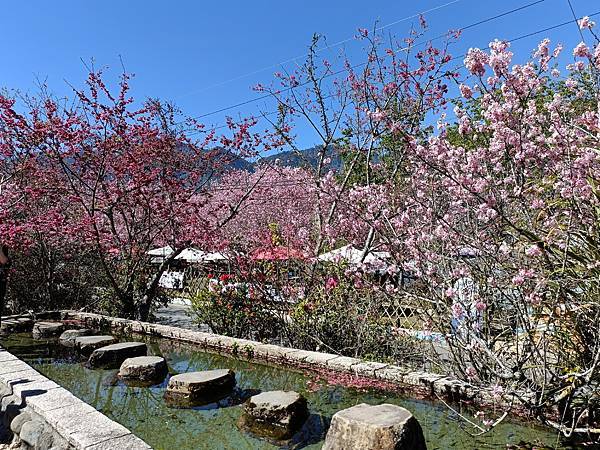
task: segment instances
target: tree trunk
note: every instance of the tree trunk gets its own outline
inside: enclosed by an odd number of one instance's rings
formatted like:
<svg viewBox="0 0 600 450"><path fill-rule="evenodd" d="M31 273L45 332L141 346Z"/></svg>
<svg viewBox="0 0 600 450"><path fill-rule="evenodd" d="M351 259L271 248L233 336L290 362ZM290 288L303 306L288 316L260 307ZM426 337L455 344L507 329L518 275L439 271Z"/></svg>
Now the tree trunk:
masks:
<svg viewBox="0 0 600 450"><path fill-rule="evenodd" d="M0 244L0 326L2 322L1 318L4 311L4 306L7 288L8 276L7 271L10 264L10 260L8 256L8 251L6 247Z"/></svg>
<svg viewBox="0 0 600 450"><path fill-rule="evenodd" d="M159 287L159 283L162 275L166 270L170 264L186 247L181 247L176 249L162 262L157 271L147 284L143 297L138 306L138 316L141 321L148 321L152 305L157 293Z"/></svg>
<svg viewBox="0 0 600 450"><path fill-rule="evenodd" d="M0 327L2 323L2 316L4 312L4 308L6 292L7 288L7 277L0 270Z"/></svg>

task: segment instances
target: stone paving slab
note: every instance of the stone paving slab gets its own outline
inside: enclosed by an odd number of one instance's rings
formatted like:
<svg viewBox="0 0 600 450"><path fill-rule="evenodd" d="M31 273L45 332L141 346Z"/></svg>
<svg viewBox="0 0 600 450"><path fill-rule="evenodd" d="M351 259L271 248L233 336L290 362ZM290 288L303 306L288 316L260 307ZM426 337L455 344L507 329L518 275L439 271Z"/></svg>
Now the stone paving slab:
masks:
<svg viewBox="0 0 600 450"><path fill-rule="evenodd" d="M18 358L5 350L0 350L0 362L4 362L14 360L18 360Z"/></svg>
<svg viewBox="0 0 600 450"><path fill-rule="evenodd" d="M33 379L28 378L23 380L17 380L11 383L11 387L13 394L22 397L27 397L28 400L41 396L60 387L58 384L50 380L43 378ZM63 389L59 390L63 392Z"/></svg>
<svg viewBox="0 0 600 450"><path fill-rule="evenodd" d="M131 434L129 430L123 426L113 421L100 413L87 418L92 420L86 420L85 426L69 435L69 441L76 444L81 448L85 449L106 441Z"/></svg>
<svg viewBox="0 0 600 450"><path fill-rule="evenodd" d="M79 404L82 401L68 391L62 388L57 385L58 388L52 389L48 389L47 392L41 395L33 395L27 398L27 404L36 412L43 416L47 412L55 409L59 409L67 405ZM35 389L35 384L31 387Z"/></svg>
<svg viewBox="0 0 600 450"><path fill-rule="evenodd" d="M337 371L346 372L352 372L352 367L360 363L361 361L360 359L349 357L343 356L339 356L336 358L334 358L327 361L327 367Z"/></svg>
<svg viewBox="0 0 600 450"><path fill-rule="evenodd" d="M130 434L116 438L112 438L108 440L85 448L84 450L113 450L117 449L138 450L152 450L150 446L134 435L130 433Z"/></svg>
<svg viewBox="0 0 600 450"><path fill-rule="evenodd" d="M28 365L4 349L0 347L0 391L19 402L33 414L37 414L49 426L77 450L151 450L150 446L134 435L125 427L113 421L54 382L48 379Z"/></svg>
<svg viewBox="0 0 600 450"><path fill-rule="evenodd" d="M364 362L360 362L352 365L351 368L352 372L360 376L371 377L377 377L377 372L383 369L390 367L390 365L385 363L373 362Z"/></svg>
<svg viewBox="0 0 600 450"><path fill-rule="evenodd" d="M96 414L101 414L94 408L92 406L82 402L66 405L46 412L45 417L46 421L62 435L67 436L88 426L88 423L92 422Z"/></svg>
<svg viewBox="0 0 600 450"><path fill-rule="evenodd" d="M37 380L42 380L46 378L44 377L32 368L28 366L19 369L13 370L9 370L5 373L2 373L2 369L0 369L0 382L7 384L23 383L28 382L24 380L32 381Z"/></svg>

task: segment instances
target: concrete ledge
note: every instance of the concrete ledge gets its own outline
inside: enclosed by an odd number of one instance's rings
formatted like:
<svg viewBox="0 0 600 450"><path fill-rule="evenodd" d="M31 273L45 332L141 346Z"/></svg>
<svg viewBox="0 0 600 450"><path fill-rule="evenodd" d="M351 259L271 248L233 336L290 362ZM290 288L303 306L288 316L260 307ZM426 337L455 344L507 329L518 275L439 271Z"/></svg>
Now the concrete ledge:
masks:
<svg viewBox="0 0 600 450"><path fill-rule="evenodd" d="M0 417L7 428L15 418L21 416L18 432L14 437L14 442L20 442L22 449L42 447L50 442L53 448L61 448L83 450L151 450L151 447L135 436L126 428L110 419L34 369L4 349L0 346L0 399L2 407Z"/></svg>
<svg viewBox="0 0 600 450"><path fill-rule="evenodd" d="M450 401L466 401L475 405L488 406L492 404L511 407L518 414L520 403L518 396L505 395L502 399L494 396L491 389L482 389L448 376L420 371L415 371L408 368L378 362L366 361L338 355L290 348L198 331L189 330L171 326L110 317L97 314L68 311L62 311L63 318L77 320L92 328L108 327L119 332L127 333L131 332L162 337L195 344L210 350L227 353L239 357L262 360L282 365L317 371L326 370L353 374L362 377L394 384L433 398L440 398Z"/></svg>

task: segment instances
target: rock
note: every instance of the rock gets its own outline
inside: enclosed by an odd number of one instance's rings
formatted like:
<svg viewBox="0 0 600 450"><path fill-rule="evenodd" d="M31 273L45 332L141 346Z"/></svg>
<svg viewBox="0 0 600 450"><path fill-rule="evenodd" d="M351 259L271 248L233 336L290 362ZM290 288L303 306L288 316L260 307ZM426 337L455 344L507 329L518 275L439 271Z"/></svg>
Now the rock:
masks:
<svg viewBox="0 0 600 450"><path fill-rule="evenodd" d="M124 342L95 349L90 356L88 362L88 366L94 368L117 368L128 358L140 356L146 356L147 352L147 347L145 343L137 342Z"/></svg>
<svg viewBox="0 0 600 450"><path fill-rule="evenodd" d="M245 412L256 420L286 427L293 426L301 425L308 416L308 411L306 399L301 395L292 391L269 391L254 396L249 399L245 406Z"/></svg>
<svg viewBox="0 0 600 450"><path fill-rule="evenodd" d="M18 434L19 434L24 423L28 422L32 420L31 415L27 412L22 412L13 419L10 424L10 428L13 433Z"/></svg>
<svg viewBox="0 0 600 450"><path fill-rule="evenodd" d="M48 428L46 428L39 438L37 444L36 449L44 450L48 450L52 447L54 442L54 438L52 430Z"/></svg>
<svg viewBox="0 0 600 450"><path fill-rule="evenodd" d="M0 334L5 335L12 333L24 332L31 331L33 324L33 320L29 318L17 318L15 319L4 319L0 325Z"/></svg>
<svg viewBox="0 0 600 450"><path fill-rule="evenodd" d="M75 338L75 347L82 353L87 355L92 353L96 349L109 345L116 343L117 339L112 336L102 335L100 336L91 336L79 337Z"/></svg>
<svg viewBox="0 0 600 450"><path fill-rule="evenodd" d="M44 432L44 424L37 420L33 420L24 423L21 428L19 435L20 439L34 448Z"/></svg>
<svg viewBox="0 0 600 450"><path fill-rule="evenodd" d="M36 322L33 327L32 333L34 338L38 339L43 338L48 338L55 337L61 334L64 329L64 324L57 322Z"/></svg>
<svg viewBox="0 0 600 450"><path fill-rule="evenodd" d="M26 331L30 331L33 326L33 321L30 319L4 319L0 325L0 334L5 336L10 333L21 333Z"/></svg>
<svg viewBox="0 0 600 450"><path fill-rule="evenodd" d="M60 335L59 340L61 344L70 347L74 347L76 338L81 337L88 336L92 334L92 330L88 329L76 329L70 330L65 331Z"/></svg>
<svg viewBox="0 0 600 450"><path fill-rule="evenodd" d="M32 330L34 323L34 321L30 318L20 318L16 319L19 324L19 329L22 331L28 331Z"/></svg>
<svg viewBox="0 0 600 450"><path fill-rule="evenodd" d="M288 439L297 431L301 428L309 415L306 399L301 395L292 391L271 391L258 394L250 398L245 405L245 414L241 422L242 426L253 433L278 440Z"/></svg>
<svg viewBox="0 0 600 450"><path fill-rule="evenodd" d="M8 320L2 320L2 322L0 325L0 334L3 335L7 335L11 333L16 333L22 331L20 326L21 324L16 320L10 319Z"/></svg>
<svg viewBox="0 0 600 450"><path fill-rule="evenodd" d="M171 377L165 394L165 400L173 406L193 406L206 404L220 400L228 395L235 386L236 382L235 377L235 373L231 370L223 369L184 373Z"/></svg>
<svg viewBox="0 0 600 450"><path fill-rule="evenodd" d="M158 382L162 381L168 372L167 364L164 358L156 356L140 356L126 359L121 365L119 373L119 377L125 381Z"/></svg>
<svg viewBox="0 0 600 450"><path fill-rule="evenodd" d="M360 404L338 412L333 416L330 428L327 434L323 450L346 450L350 449L373 450L426 450L425 441L421 427L410 411L398 406L389 404L375 405Z"/></svg>

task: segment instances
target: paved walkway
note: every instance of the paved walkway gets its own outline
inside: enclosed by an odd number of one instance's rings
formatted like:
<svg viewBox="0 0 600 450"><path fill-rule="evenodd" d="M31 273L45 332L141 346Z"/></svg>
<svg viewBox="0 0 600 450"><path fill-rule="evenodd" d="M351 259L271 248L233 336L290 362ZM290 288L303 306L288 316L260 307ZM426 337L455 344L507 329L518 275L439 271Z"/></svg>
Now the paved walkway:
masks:
<svg viewBox="0 0 600 450"><path fill-rule="evenodd" d="M156 323L178 327L192 330L208 332L209 328L205 325L199 327L194 321L191 315L191 306L180 302L173 302L166 306L158 309L155 313L155 319Z"/></svg>

